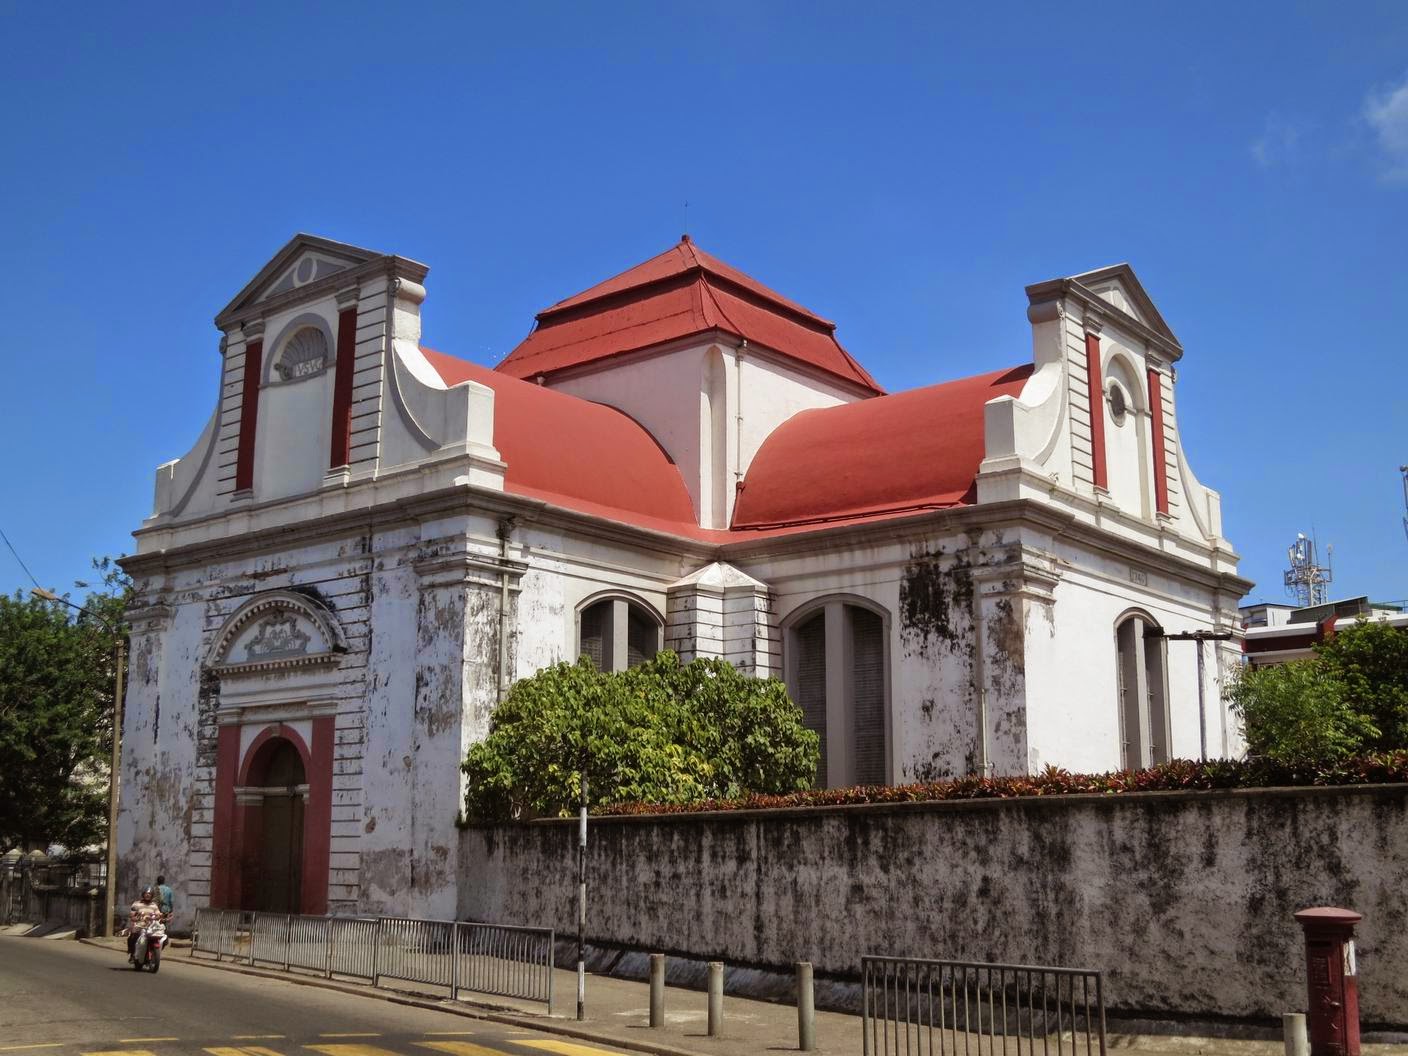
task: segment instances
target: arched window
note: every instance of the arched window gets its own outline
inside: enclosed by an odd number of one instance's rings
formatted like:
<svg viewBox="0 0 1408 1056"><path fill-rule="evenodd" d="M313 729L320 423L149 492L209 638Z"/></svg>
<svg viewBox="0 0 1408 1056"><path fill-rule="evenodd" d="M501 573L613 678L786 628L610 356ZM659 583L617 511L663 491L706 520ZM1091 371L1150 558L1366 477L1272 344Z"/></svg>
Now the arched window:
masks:
<svg viewBox="0 0 1408 1056"><path fill-rule="evenodd" d="M1166 666L1166 642L1157 623L1145 613L1135 613L1123 617L1116 627L1117 679L1123 766L1128 769L1139 769L1168 760L1171 756Z"/></svg>
<svg viewBox="0 0 1408 1056"><path fill-rule="evenodd" d="M786 673L790 695L803 711L804 724L821 737L821 756L816 783L823 787L886 783L889 776L889 724L887 658L887 617L867 606L836 598L807 609L789 628L786 641Z"/></svg>
<svg viewBox="0 0 1408 1056"><path fill-rule="evenodd" d="M655 613L641 603L622 597L608 597L590 603L580 610L578 622L578 656L587 656L598 669L605 671L622 671L653 658L660 648L663 624Z"/></svg>

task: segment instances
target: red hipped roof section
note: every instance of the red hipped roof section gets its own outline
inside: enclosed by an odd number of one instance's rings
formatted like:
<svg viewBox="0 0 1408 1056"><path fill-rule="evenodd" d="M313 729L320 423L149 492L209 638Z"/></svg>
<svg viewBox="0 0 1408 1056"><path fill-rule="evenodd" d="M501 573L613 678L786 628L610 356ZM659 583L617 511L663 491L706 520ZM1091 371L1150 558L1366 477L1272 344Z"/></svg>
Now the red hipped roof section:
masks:
<svg viewBox="0 0 1408 1056"><path fill-rule="evenodd" d="M493 441L506 465L505 490L619 521L678 533L696 524L692 505L678 468L646 429L618 410L532 384L458 358L423 348L423 353L448 387L470 380L494 389Z"/></svg>
<svg viewBox="0 0 1408 1056"><path fill-rule="evenodd" d="M521 379L544 376L684 338L716 331L730 334L875 395L884 391L835 339L835 325L698 248L686 237L662 254L539 313L535 330L496 367L498 371Z"/></svg>
<svg viewBox="0 0 1408 1056"><path fill-rule="evenodd" d="M733 530L767 530L866 518L971 504L976 500L976 475L984 454L984 403L1001 395L1017 396L1035 368L1028 365L829 408L809 410L794 415L771 434L754 457L735 506Z"/></svg>

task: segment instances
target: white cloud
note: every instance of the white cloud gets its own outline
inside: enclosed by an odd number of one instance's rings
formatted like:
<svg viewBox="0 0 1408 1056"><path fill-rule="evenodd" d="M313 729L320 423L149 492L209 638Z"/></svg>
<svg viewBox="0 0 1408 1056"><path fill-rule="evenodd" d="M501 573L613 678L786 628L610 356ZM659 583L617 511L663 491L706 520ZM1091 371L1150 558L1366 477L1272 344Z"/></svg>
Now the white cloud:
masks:
<svg viewBox="0 0 1408 1056"><path fill-rule="evenodd" d="M1300 126L1273 112L1267 118L1262 133L1250 145L1250 152L1258 164L1265 169L1294 160L1298 153L1301 134Z"/></svg>
<svg viewBox="0 0 1408 1056"><path fill-rule="evenodd" d="M1365 117L1374 131L1386 161L1385 178L1397 180L1408 180L1408 75L1400 83L1379 91L1372 91L1366 99L1364 111Z"/></svg>

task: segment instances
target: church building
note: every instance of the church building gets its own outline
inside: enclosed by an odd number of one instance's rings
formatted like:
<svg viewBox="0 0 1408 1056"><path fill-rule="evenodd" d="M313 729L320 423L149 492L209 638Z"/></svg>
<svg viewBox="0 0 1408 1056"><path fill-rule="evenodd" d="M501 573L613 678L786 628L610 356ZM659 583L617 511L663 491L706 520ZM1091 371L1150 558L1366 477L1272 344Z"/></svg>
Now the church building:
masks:
<svg viewBox="0 0 1408 1056"><path fill-rule="evenodd" d="M660 255L541 311L530 335L492 370L421 343L428 266L313 236L297 235L219 313L212 416L188 453L157 468L154 505L124 566L136 582L119 835L120 883L161 871L180 879L184 914L201 905L314 913L395 912L448 919L457 911L462 760L514 680L579 655L616 671L670 648L684 657L724 657L746 672L783 679L823 746L818 785L901 783L963 775L1105 770L1242 750L1219 689L1237 645L1210 643L1201 695L1194 643L1163 634L1234 630L1246 582L1221 528L1220 497L1195 478L1180 435L1176 378L1184 350L1128 264L1027 286L1032 343L979 375L889 394L838 341L835 324L683 239Z"/></svg>

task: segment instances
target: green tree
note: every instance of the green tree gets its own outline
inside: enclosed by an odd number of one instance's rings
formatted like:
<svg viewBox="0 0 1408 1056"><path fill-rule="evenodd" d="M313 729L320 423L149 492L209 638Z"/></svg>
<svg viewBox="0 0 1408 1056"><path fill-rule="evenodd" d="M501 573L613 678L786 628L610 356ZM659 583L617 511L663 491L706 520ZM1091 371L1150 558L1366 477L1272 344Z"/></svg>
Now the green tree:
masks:
<svg viewBox="0 0 1408 1056"><path fill-rule="evenodd" d="M819 738L802 726L802 715L778 680L750 678L723 660L699 659L683 665L675 654L665 650L648 662L621 674L600 673L586 660L555 665L516 683L494 714L488 739L471 747L463 767L468 778L465 815L476 823L571 813L581 797L579 775L585 765L592 803L602 805L624 802L684 803L743 796L751 792L780 793L810 788L819 756Z"/></svg>
<svg viewBox="0 0 1408 1056"><path fill-rule="evenodd" d="M0 595L0 846L46 847L54 842L74 850L102 841L106 824L107 762L111 748L115 655L112 628L120 629L129 586L119 569L106 559L94 563L102 582L82 603L91 612L81 614L60 603Z"/></svg>
<svg viewBox="0 0 1408 1056"><path fill-rule="evenodd" d="M1312 658L1276 666L1241 671L1230 686L1231 705L1241 721L1251 755L1290 765L1325 765L1352 755L1408 748L1408 632L1384 623L1360 619L1316 646Z"/></svg>
<svg viewBox="0 0 1408 1056"><path fill-rule="evenodd" d="M1408 748L1408 632L1383 622L1372 622L1362 619L1341 630L1316 647L1316 659L1324 672L1339 686L1345 705L1374 727L1375 732L1366 736L1363 749L1373 751Z"/></svg>

